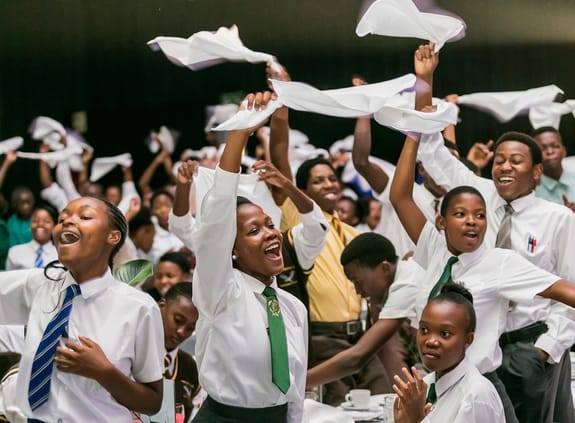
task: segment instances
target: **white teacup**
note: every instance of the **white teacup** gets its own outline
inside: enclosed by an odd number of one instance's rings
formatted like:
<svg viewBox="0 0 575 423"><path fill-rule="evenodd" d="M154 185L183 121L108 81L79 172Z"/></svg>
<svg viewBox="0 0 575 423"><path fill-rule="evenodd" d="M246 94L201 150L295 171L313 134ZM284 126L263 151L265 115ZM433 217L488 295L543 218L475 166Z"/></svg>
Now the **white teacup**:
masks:
<svg viewBox="0 0 575 423"><path fill-rule="evenodd" d="M349 392L345 397L346 401L350 403L354 408L363 409L368 409L370 405L370 400L371 394L370 390L366 389L354 389Z"/></svg>

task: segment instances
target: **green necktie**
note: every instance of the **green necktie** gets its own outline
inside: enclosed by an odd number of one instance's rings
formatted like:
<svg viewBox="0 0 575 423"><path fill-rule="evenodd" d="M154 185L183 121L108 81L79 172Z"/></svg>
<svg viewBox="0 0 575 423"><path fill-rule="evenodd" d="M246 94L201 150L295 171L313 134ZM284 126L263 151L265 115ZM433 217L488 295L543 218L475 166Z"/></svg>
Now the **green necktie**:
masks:
<svg viewBox="0 0 575 423"><path fill-rule="evenodd" d="M437 396L435 388L435 383L431 383L429 387L429 388L426 399L426 403L428 403L435 404L435 403L437 400Z"/></svg>
<svg viewBox="0 0 575 423"><path fill-rule="evenodd" d="M433 287L429 295L428 300L435 297L440 293L442 288L447 282L451 280L451 272L453 264L458 261L458 257L453 256L449 258L447 263L439 279Z"/></svg>
<svg viewBox="0 0 575 423"><path fill-rule="evenodd" d="M288 391L290 384L290 378L286 332L278 300L274 288L266 287L262 294L266 297L267 311L269 328L268 335L269 333L272 361L272 381L284 395Z"/></svg>

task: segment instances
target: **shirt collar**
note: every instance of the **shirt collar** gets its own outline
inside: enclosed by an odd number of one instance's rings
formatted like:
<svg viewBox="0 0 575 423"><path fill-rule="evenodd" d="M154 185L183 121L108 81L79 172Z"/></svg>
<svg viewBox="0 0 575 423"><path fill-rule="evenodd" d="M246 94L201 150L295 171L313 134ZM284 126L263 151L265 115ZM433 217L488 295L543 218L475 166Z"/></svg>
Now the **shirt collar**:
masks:
<svg viewBox="0 0 575 423"><path fill-rule="evenodd" d="M464 357L462 361L453 369L439 379L435 381L435 387L438 400L447 390L448 390L464 377L470 367L473 365Z"/></svg>
<svg viewBox="0 0 575 423"><path fill-rule="evenodd" d="M263 291L266 287L266 285L257 279L243 272L239 271L241 273L248 288L257 294L263 294ZM273 288L277 291L278 288L275 276L273 282L269 286Z"/></svg>
<svg viewBox="0 0 575 423"><path fill-rule="evenodd" d="M172 359L171 363L174 363L174 361L176 357L179 350L179 347L177 347L172 350L173 351L166 351L166 355L170 355L170 356Z"/></svg>
<svg viewBox="0 0 575 423"><path fill-rule="evenodd" d="M515 213L519 212L529 207L535 199L535 195L533 191L530 194L520 197L512 201L510 204L512 206Z"/></svg>
<svg viewBox="0 0 575 423"><path fill-rule="evenodd" d="M105 273L101 276L85 281L80 284L81 290L81 296L86 299L96 296L108 289L111 285L117 282L112 276L111 272L108 268ZM68 272L63 285L60 291L63 291L69 286L73 284L78 284L70 273Z"/></svg>
<svg viewBox="0 0 575 423"><path fill-rule="evenodd" d="M483 242L478 249L474 251L466 253L463 253L458 256L459 260L454 265L454 269L457 269L458 265L464 268L468 268L474 264L480 261L488 250Z"/></svg>
<svg viewBox="0 0 575 423"><path fill-rule="evenodd" d="M548 191L552 191L559 185L564 186L568 185L564 180L565 171L564 173L563 171L559 179L559 180L554 179L543 174L541 175L540 182Z"/></svg>

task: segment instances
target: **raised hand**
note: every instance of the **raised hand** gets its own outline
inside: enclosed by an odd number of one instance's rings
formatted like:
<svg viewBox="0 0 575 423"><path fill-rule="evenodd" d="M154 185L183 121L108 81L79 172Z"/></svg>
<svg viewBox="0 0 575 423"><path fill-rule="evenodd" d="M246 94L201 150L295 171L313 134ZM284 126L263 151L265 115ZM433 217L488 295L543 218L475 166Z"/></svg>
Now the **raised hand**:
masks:
<svg viewBox="0 0 575 423"><path fill-rule="evenodd" d="M272 163L267 161L259 160L252 167L253 172L258 174L258 179L265 182L269 185L274 186L281 188L291 183Z"/></svg>
<svg viewBox="0 0 575 423"><path fill-rule="evenodd" d="M434 43L430 43L426 45L420 45L418 49L415 51L414 58L414 69L416 76L428 82L432 81L433 74L439 62L439 54L434 51L435 46Z"/></svg>
<svg viewBox="0 0 575 423"><path fill-rule="evenodd" d="M427 389L427 385L423 380L416 368L412 366L411 373L407 368L402 368L403 380L399 375L395 375L393 389L398 395L394 404L394 413L395 421L399 423L420 423L431 410L431 403L426 403Z"/></svg>
<svg viewBox="0 0 575 423"><path fill-rule="evenodd" d="M178 169L176 180L176 184L190 184L193 182L193 178L198 172L198 168L199 166L197 161L192 160L188 160L181 163Z"/></svg>
<svg viewBox="0 0 575 423"><path fill-rule="evenodd" d="M489 162L493 157L494 153L491 149L494 143L494 140L490 140L486 143L476 142L470 149L466 157L469 161L476 165L480 170L487 166Z"/></svg>
<svg viewBox="0 0 575 423"><path fill-rule="evenodd" d="M570 208L572 212L575 212L575 202L570 202L566 196L567 195L563 194L562 195L563 202L566 207Z"/></svg>

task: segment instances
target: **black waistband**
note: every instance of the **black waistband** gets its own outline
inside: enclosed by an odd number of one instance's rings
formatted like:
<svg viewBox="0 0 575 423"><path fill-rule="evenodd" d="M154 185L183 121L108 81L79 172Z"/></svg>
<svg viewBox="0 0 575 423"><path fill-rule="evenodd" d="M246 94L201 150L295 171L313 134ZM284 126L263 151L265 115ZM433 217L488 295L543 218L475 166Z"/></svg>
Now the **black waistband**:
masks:
<svg viewBox="0 0 575 423"><path fill-rule="evenodd" d="M339 334L349 336L354 336L362 333L362 324L360 320L352 320L354 321L342 322L311 322L311 331L313 335L334 334Z"/></svg>
<svg viewBox="0 0 575 423"><path fill-rule="evenodd" d="M260 421L265 418L268 421L280 422L286 420L287 412L287 403L285 404L270 407L260 408L247 408L227 405L218 402L208 396L202 407L206 407L214 411L219 416L224 418L235 419L238 421Z"/></svg>
<svg viewBox="0 0 575 423"><path fill-rule="evenodd" d="M504 333L501 335L499 340L500 346L504 346L510 344L518 342L532 342L536 341L538 337L542 334L547 332L548 328L547 324L543 322L539 321L525 327Z"/></svg>

